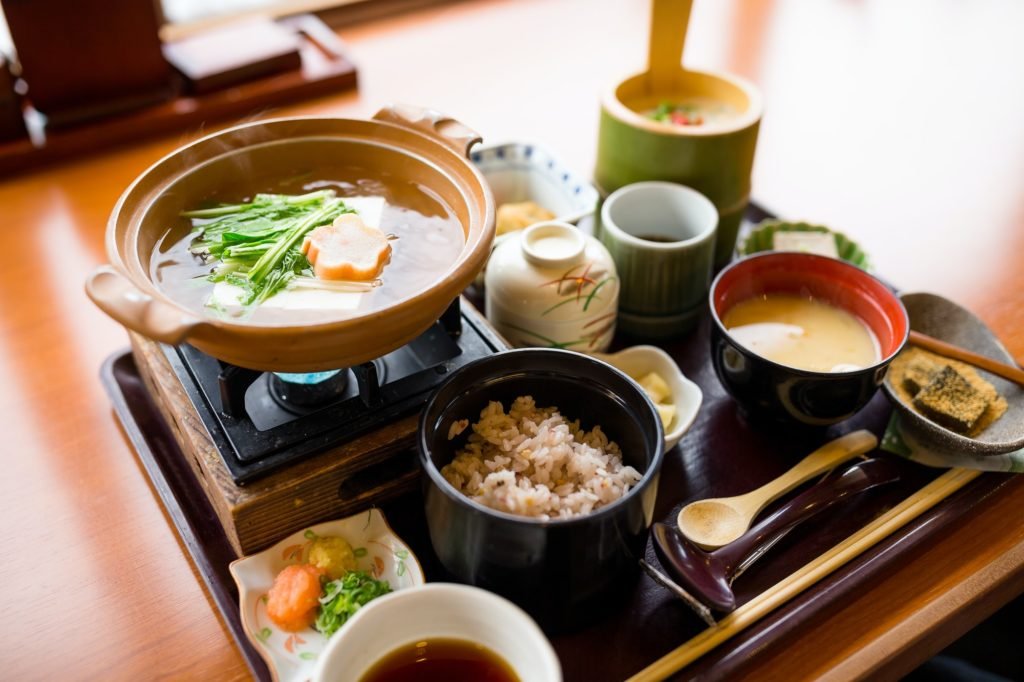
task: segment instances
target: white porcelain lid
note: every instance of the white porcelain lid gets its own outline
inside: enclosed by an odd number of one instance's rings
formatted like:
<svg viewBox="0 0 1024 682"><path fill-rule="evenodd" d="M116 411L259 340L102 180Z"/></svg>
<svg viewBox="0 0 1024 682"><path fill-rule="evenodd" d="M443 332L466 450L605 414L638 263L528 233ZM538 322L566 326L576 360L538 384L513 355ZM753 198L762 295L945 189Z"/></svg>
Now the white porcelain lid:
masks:
<svg viewBox="0 0 1024 682"><path fill-rule="evenodd" d="M487 296L491 302L512 309L519 315L557 321L585 319L608 310L609 306L616 305L619 284L612 257L600 242L569 224L556 221L549 221L536 224L508 237L493 252L486 271Z"/></svg>

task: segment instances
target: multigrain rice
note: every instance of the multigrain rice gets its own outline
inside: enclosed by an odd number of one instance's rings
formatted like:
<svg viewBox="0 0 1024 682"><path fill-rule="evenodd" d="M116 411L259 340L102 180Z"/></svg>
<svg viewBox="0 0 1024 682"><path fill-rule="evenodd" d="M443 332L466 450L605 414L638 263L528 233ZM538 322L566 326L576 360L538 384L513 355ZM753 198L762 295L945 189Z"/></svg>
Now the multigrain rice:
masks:
<svg viewBox="0 0 1024 682"><path fill-rule="evenodd" d="M588 432L581 431L579 420L568 422L555 407L538 408L530 395L516 398L507 414L501 403L493 401L481 412L479 421L473 424L467 443L441 471L446 480L458 490L482 504L506 512L543 519L572 517L586 514L618 499L640 480L641 474L631 466L623 466L621 453L617 444L610 441L598 425ZM454 427L448 434L453 437Z"/></svg>

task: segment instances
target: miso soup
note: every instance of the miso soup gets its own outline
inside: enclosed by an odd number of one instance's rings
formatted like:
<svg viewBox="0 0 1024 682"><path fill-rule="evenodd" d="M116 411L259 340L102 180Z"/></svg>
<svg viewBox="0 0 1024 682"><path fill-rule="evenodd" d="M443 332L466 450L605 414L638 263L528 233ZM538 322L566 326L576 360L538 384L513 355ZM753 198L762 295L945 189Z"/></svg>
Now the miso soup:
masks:
<svg viewBox="0 0 1024 682"><path fill-rule="evenodd" d="M819 372L836 372L851 371L873 365L881 359L879 341L863 321L845 310L810 297L778 293L770 293L739 302L727 310L722 320L731 337L741 345L760 356L790 367Z"/></svg>

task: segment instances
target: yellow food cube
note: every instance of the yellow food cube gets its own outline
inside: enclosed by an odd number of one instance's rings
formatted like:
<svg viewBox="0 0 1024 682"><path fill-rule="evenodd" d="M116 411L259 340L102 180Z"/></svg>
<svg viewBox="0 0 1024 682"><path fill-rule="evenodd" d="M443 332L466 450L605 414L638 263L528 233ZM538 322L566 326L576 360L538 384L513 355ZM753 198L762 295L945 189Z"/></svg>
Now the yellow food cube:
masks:
<svg viewBox="0 0 1024 682"><path fill-rule="evenodd" d="M671 390L663 378L655 372L651 372L637 380L639 384L655 403L661 403L671 398Z"/></svg>
<svg viewBox="0 0 1024 682"><path fill-rule="evenodd" d="M676 406L673 404L655 403L655 407L658 412L663 424L663 427L667 430L675 417L676 411Z"/></svg>

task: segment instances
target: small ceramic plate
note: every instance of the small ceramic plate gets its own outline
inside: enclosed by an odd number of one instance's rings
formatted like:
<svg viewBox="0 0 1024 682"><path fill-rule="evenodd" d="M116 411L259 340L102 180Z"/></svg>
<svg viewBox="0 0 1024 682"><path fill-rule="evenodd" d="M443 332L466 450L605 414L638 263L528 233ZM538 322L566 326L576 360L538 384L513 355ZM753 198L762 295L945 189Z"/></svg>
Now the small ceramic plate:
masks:
<svg viewBox="0 0 1024 682"><path fill-rule="evenodd" d="M280 682L300 682L311 678L319 655L327 644L327 638L312 628L295 633L283 632L266 615L266 596L277 574L287 565L302 563L314 538L326 536L338 536L350 543L357 556L359 570L367 571L378 580L386 580L394 591L424 584L424 576L418 561L406 544L394 534L379 509L370 510L344 519L319 524L293 534L267 550L232 562L229 569L238 587L242 622L249 640L265 660L274 679Z"/></svg>
<svg viewBox="0 0 1024 682"><path fill-rule="evenodd" d="M972 438L945 428L928 419L903 402L892 386L892 376L886 375L882 388L901 416L901 422L920 442L937 450L976 455L993 455L1004 454L1024 447L1024 388L979 369L979 374L994 386L1007 401L1008 410L980 434ZM913 293L900 296L909 315L911 329L1006 363L1015 364L1015 360L985 324L969 311L943 297L926 293Z"/></svg>
<svg viewBox="0 0 1024 682"><path fill-rule="evenodd" d="M637 345L612 354L592 354L597 358L609 363L632 378L637 379L651 372L655 372L665 380L672 392L672 399L676 406L676 413L672 421L665 430L665 447L666 451L678 444L684 434L694 421L702 402L703 395L699 386L685 376L671 357L662 349L648 345Z"/></svg>
<svg viewBox="0 0 1024 682"><path fill-rule="evenodd" d="M803 222L788 222L776 220L766 220L753 227L750 233L740 243L737 247L737 251L740 256L745 256L760 252L773 250L773 240L776 232L815 232L832 234L835 239L837 250L840 258L865 270L870 270L870 262L867 255L858 244L841 233L820 225L815 225Z"/></svg>

